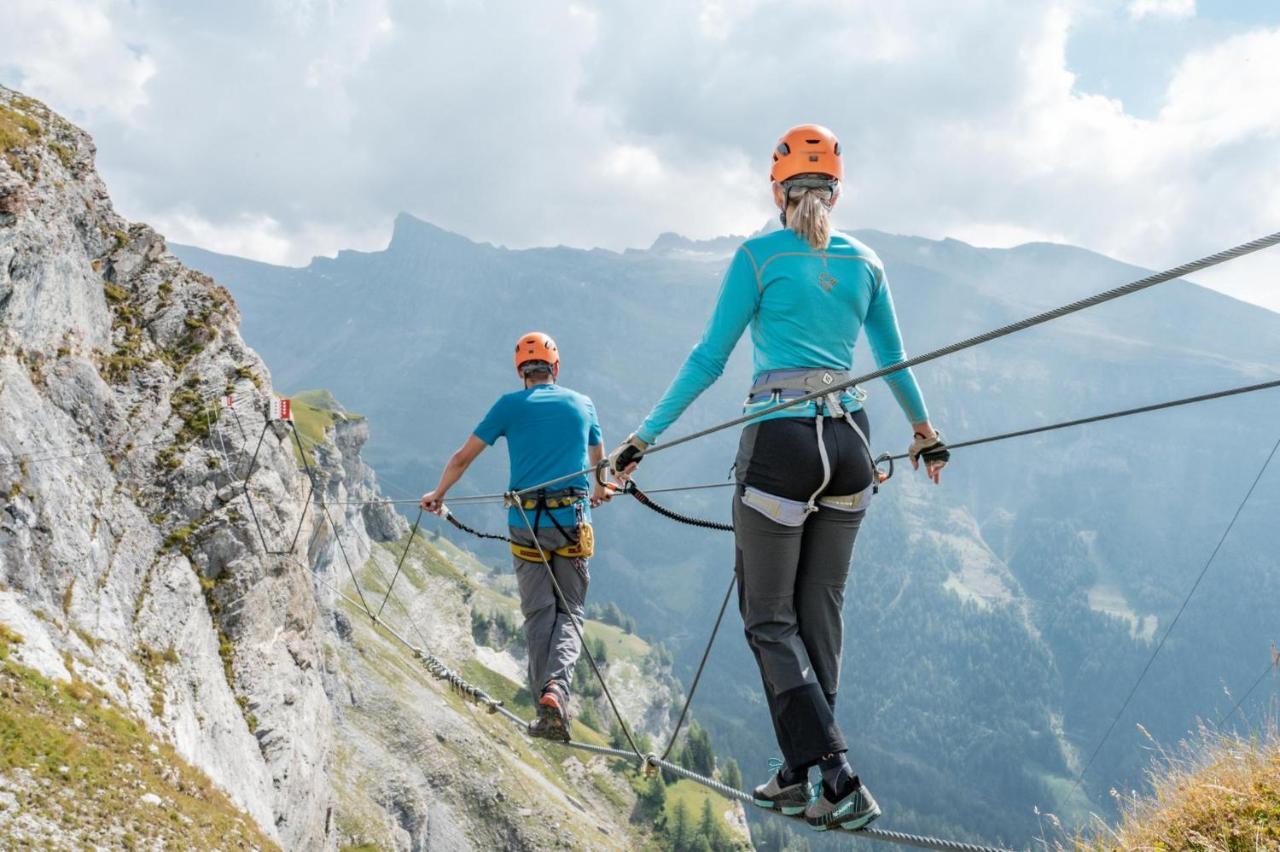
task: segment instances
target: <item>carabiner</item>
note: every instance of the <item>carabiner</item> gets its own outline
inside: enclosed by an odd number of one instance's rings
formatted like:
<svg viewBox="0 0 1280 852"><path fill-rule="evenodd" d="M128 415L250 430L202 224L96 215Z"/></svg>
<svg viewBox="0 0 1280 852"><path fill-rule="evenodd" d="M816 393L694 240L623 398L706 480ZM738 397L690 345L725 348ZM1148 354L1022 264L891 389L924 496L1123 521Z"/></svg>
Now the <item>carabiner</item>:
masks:
<svg viewBox="0 0 1280 852"><path fill-rule="evenodd" d="M890 480L894 474L894 460L892 455L886 452L877 457L873 463L875 470L878 484L882 484ZM888 461L888 470L886 472L881 469L881 464Z"/></svg>

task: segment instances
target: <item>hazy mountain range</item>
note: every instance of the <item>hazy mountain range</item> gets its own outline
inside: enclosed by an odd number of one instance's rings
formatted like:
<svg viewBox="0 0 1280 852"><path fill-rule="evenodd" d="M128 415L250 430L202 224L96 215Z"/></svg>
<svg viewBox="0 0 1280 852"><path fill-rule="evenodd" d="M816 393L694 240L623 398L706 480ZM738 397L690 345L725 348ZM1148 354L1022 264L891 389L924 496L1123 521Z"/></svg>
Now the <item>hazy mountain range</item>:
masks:
<svg viewBox="0 0 1280 852"><path fill-rule="evenodd" d="M1266 476L1078 796L1071 784L1197 575L1277 436L1280 396L1275 391L957 452L940 489L902 472L878 498L857 549L846 613L845 681L838 713L852 740L854 762L880 798L892 827L1026 844L1040 829L1033 807L1074 818L1111 809L1108 789L1140 785L1147 745L1135 721L1164 743L1228 708L1265 665L1276 624L1273 590L1280 573L1272 534L1280 504L1280 469ZM371 423L367 457L390 489L411 497L433 485L440 466L499 394L516 386L509 353L518 334L538 328L558 338L564 359L561 381L594 397L611 445L636 426L700 333L736 237L700 242L666 234L648 250L507 249L474 242L401 214L387 250L316 259L304 269L284 268L174 245L175 254L229 288L243 312L243 336L266 360L278 389L328 388ZM935 424L955 440L1254 382L1280 375L1280 316L1181 280L918 369ZM857 232L885 261L910 351L923 351L1140 276L1143 271L1081 249L1040 243L1002 251L874 232ZM674 525L628 501L597 513L602 553L593 564L593 598L614 601L639 620L641 634L672 649L682 673L695 663L732 568L729 536ZM695 707L721 751L742 761L748 784L762 778L773 741L753 666L734 615L727 619ZM731 464L736 433L729 432L656 457L641 467L642 484L656 486L723 480ZM748 345L740 345L724 376L672 430L672 437L736 414L749 379ZM869 405L876 449L902 450L911 434L881 383L871 384ZM505 482L505 452L489 452L457 493L501 490ZM671 497L682 510L725 518L727 490ZM475 526L501 528L499 510L457 508ZM502 551L465 540L464 545L497 564ZM1260 693L1243 710L1252 718L1266 698Z"/></svg>

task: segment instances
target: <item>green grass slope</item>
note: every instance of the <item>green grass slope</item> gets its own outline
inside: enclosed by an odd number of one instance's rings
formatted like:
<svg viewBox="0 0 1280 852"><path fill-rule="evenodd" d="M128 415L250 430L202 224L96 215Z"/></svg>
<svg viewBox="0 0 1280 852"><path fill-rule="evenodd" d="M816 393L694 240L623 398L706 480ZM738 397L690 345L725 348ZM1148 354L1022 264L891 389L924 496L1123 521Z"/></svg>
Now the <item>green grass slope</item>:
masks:
<svg viewBox="0 0 1280 852"><path fill-rule="evenodd" d="M10 651L23 637L0 625L0 849L71 848L262 850L278 848L208 778L185 762L170 745L153 737L141 723L111 705L101 692L82 682L63 683L50 680L10 659Z"/></svg>

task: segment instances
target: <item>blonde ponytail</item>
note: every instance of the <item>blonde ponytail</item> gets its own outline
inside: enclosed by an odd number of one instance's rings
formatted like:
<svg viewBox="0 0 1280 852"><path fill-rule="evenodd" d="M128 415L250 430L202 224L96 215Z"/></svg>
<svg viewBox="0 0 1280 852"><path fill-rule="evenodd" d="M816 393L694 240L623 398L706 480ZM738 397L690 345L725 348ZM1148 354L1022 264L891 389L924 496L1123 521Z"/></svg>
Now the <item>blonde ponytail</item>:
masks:
<svg viewBox="0 0 1280 852"><path fill-rule="evenodd" d="M792 194L788 199L785 224L799 236L806 240L814 250L822 251L828 247L831 229L829 202L831 194L819 188L804 188L798 195Z"/></svg>

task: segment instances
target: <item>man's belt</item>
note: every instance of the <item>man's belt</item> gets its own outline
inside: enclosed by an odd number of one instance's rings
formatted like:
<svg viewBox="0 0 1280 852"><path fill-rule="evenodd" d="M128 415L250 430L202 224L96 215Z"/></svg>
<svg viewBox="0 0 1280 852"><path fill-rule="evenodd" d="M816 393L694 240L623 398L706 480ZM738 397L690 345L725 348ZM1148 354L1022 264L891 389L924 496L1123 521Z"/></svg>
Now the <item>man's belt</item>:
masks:
<svg viewBox="0 0 1280 852"><path fill-rule="evenodd" d="M580 488L570 488L551 492L539 493L529 496L525 496L520 499L520 505L527 510L534 510L541 506L546 509L555 509L573 506L585 498L587 492Z"/></svg>
<svg viewBox="0 0 1280 852"><path fill-rule="evenodd" d="M591 524L586 523L576 526L577 541L553 550L544 549L540 550L535 546L528 546L514 542L510 544L511 554L524 561L538 563L543 561L544 557L554 554L572 559L581 558L585 559L593 556L594 550L594 536Z"/></svg>

